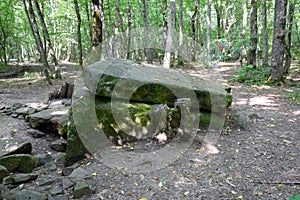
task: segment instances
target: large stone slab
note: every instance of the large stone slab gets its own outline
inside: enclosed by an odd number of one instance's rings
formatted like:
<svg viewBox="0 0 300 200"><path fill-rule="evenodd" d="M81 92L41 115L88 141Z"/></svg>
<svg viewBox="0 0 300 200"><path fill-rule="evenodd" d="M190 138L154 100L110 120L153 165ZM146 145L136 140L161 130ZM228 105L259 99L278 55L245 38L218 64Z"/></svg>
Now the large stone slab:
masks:
<svg viewBox="0 0 300 200"><path fill-rule="evenodd" d="M202 79L198 77L172 70L158 67L147 67L137 64L132 61L110 58L104 61L97 62L87 67L84 76L85 84L91 92L95 92L96 95L102 97L128 99L128 98L132 101L137 101L146 103L159 104L161 103L169 105L173 105L176 99L183 98L196 98L198 102L192 102L193 105L199 104L200 109L204 111L223 112L232 102L232 96L226 92L222 85Z"/></svg>

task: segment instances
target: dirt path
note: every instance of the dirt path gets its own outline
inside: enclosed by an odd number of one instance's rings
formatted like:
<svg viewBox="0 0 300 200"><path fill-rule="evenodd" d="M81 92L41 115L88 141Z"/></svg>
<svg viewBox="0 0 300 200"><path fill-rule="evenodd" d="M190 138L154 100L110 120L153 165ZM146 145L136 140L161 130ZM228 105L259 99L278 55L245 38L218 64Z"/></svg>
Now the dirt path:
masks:
<svg viewBox="0 0 300 200"><path fill-rule="evenodd" d="M223 82L231 86L234 99L231 112L243 111L254 113L259 116L259 119L251 121L247 130L234 126L230 135L221 135L215 146L219 151L210 151L198 142L194 142L181 158L166 167L159 170L147 173L135 174L128 173L126 169L118 168L113 170L94 159L88 159L82 162L82 167L88 175L88 180L96 192L88 199L139 199L143 198L152 199L287 199L292 196L300 193L300 107L291 104L289 99L285 98L285 93L292 88L281 86L276 87L272 86L246 86L235 83L228 83L227 78L233 76L234 66L223 66L212 70L222 75ZM19 80L0 80L0 87L1 91L0 98L3 103L10 104L17 102L25 103L34 102L46 102L48 93L56 86L49 86L42 81L34 82L30 80L21 79ZM23 137L27 140L35 140L26 134L27 125L22 120L0 115L1 140L8 137ZM42 173L37 181L19 186L23 188L35 188L39 180L48 177L62 177L56 173L62 169L58 167L56 171ZM42 153L43 148L36 148L35 153ZM13 134L12 129L17 129L18 135ZM194 70L192 73L203 73ZM44 146L50 141L46 140Z"/></svg>

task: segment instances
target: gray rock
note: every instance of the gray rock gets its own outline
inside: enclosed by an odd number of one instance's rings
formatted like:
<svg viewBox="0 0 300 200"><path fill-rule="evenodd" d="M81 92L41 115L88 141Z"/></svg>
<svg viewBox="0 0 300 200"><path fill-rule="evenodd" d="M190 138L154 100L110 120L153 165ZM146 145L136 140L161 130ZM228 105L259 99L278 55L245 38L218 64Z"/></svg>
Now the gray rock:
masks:
<svg viewBox="0 0 300 200"><path fill-rule="evenodd" d="M92 190L91 189L87 183L83 181L79 182L75 185L75 186L73 194L75 199L77 199L81 198L85 196L88 196L92 194Z"/></svg>
<svg viewBox="0 0 300 200"><path fill-rule="evenodd" d="M67 143L64 141L55 141L51 143L50 146L51 149L58 152L66 152L67 147Z"/></svg>
<svg viewBox="0 0 300 200"><path fill-rule="evenodd" d="M53 197L53 199L51 200L69 200L69 197L65 195L61 195Z"/></svg>
<svg viewBox="0 0 300 200"><path fill-rule="evenodd" d="M0 110L4 110L5 109L5 105L4 104L0 104Z"/></svg>
<svg viewBox="0 0 300 200"><path fill-rule="evenodd" d="M69 176L75 169L79 167L79 164L75 163L74 165L68 167L64 167L62 171L62 175L65 176Z"/></svg>
<svg viewBox="0 0 300 200"><path fill-rule="evenodd" d="M32 129L31 129L27 131L27 135L28 134L35 138L40 138L45 136L46 134L43 132L38 130Z"/></svg>
<svg viewBox="0 0 300 200"><path fill-rule="evenodd" d="M38 186L41 187L47 186L51 186L52 188L52 185L57 184L59 183L60 185L61 179L62 178L48 178L50 179L43 180L40 182Z"/></svg>
<svg viewBox="0 0 300 200"><path fill-rule="evenodd" d="M64 164L66 157L66 153L61 153L55 160L57 164Z"/></svg>
<svg viewBox="0 0 300 200"><path fill-rule="evenodd" d="M25 174L18 174L10 175L6 177L3 179L3 183L4 185L13 184L13 185L18 184L25 183L36 179L39 176L36 174L29 173Z"/></svg>
<svg viewBox="0 0 300 200"><path fill-rule="evenodd" d="M74 178L78 180L81 180L90 176L85 170L80 167L78 168L77 168L71 173L69 177Z"/></svg>
<svg viewBox="0 0 300 200"><path fill-rule="evenodd" d="M23 173L28 173L32 172L33 169L37 167L38 161L37 159L30 155L24 154L15 154L17 155L13 155L5 156L0 158L0 165L2 165L7 168L7 169L9 172L13 172L17 171Z"/></svg>
<svg viewBox="0 0 300 200"><path fill-rule="evenodd" d="M45 169L49 171L55 171L57 168L57 166L55 162L53 161L49 162L47 162L44 166Z"/></svg>
<svg viewBox="0 0 300 200"><path fill-rule="evenodd" d="M18 118L19 116L19 114L15 113L14 113L10 116L13 118Z"/></svg>
<svg viewBox="0 0 300 200"><path fill-rule="evenodd" d="M9 194L8 200L46 200L48 199L46 194L39 192L38 192L31 190L13 190L15 191L10 191Z"/></svg>
<svg viewBox="0 0 300 200"><path fill-rule="evenodd" d="M65 178L66 179L62 179L63 190L64 188L65 190L69 188L74 186L76 184L69 179Z"/></svg>
<svg viewBox="0 0 300 200"><path fill-rule="evenodd" d="M5 167L1 165L0 166L0 181L1 183L2 179L9 175L9 173L6 167Z"/></svg>
<svg viewBox="0 0 300 200"><path fill-rule="evenodd" d="M26 142L24 143L18 144L8 147L10 148L5 149L6 152L8 152L3 155L4 156L18 154L31 154L32 152L32 145L30 142Z"/></svg>
<svg viewBox="0 0 300 200"><path fill-rule="evenodd" d="M15 113L25 116L33 114L38 110L36 108L28 107L23 107L25 108L20 108L16 110L15 109Z"/></svg>
<svg viewBox="0 0 300 200"><path fill-rule="evenodd" d="M63 194L63 188L59 186L57 187L53 187L55 188L50 189L49 193L52 195L56 195Z"/></svg>
<svg viewBox="0 0 300 200"><path fill-rule="evenodd" d="M20 108L24 105L21 103L15 103L12 105L12 109L15 110Z"/></svg>
<svg viewBox="0 0 300 200"><path fill-rule="evenodd" d="M232 117L236 124L242 128L246 130L248 130L250 129L250 125L253 120L262 119L259 115L253 112L249 111L235 111L232 115Z"/></svg>
<svg viewBox="0 0 300 200"><path fill-rule="evenodd" d="M53 161L53 157L49 154L38 154L40 155L36 155L35 157L38 161L38 164L36 165L41 166L49 162Z"/></svg>

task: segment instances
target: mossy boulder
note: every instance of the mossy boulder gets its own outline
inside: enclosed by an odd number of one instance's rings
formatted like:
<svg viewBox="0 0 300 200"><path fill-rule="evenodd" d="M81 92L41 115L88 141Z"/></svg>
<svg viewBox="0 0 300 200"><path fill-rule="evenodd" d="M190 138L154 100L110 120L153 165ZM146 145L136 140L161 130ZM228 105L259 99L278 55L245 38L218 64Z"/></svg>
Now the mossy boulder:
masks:
<svg viewBox="0 0 300 200"><path fill-rule="evenodd" d="M30 155L24 154L15 154L17 155L13 155L5 156L0 158L0 165L6 167L9 172L13 172L17 171L23 173L28 173L32 172L32 170L38 166L38 159Z"/></svg>

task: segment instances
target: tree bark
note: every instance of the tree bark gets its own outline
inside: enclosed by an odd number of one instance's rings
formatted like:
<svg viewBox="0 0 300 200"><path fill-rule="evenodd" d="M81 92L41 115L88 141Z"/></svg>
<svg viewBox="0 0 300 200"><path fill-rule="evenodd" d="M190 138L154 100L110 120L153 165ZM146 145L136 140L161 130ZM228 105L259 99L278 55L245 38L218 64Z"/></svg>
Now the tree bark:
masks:
<svg viewBox="0 0 300 200"><path fill-rule="evenodd" d="M101 44L103 40L102 37L102 23L101 16L102 18L100 11L100 4L99 0L92 0L93 4L93 8L94 12L93 17L92 34L92 46L95 47L96 47Z"/></svg>
<svg viewBox="0 0 300 200"><path fill-rule="evenodd" d="M164 36L166 40L167 34L167 25L168 27L167 18L167 0L163 0L163 6L162 10L163 14L163 24Z"/></svg>
<svg viewBox="0 0 300 200"><path fill-rule="evenodd" d="M221 21L222 17L222 11L221 4L220 6L218 1L214 1L215 3L214 5L216 13L217 21L217 31L218 39L221 39L222 37L222 19Z"/></svg>
<svg viewBox="0 0 300 200"><path fill-rule="evenodd" d="M257 0L251 0L251 8L250 25L250 46L248 52L248 65L253 65L255 68L256 66L256 55L258 39L257 32L258 29L257 24Z"/></svg>
<svg viewBox="0 0 300 200"><path fill-rule="evenodd" d="M180 0L179 7L180 11L178 12L180 12L179 17L180 18L179 25L179 41L178 58L178 64L179 66L183 66L184 65L183 60L182 50L183 48L183 0Z"/></svg>
<svg viewBox="0 0 300 200"><path fill-rule="evenodd" d="M195 5L194 12L192 16L191 21L192 37L192 61L196 61L196 48L195 50L196 42L196 19L198 11L199 4L199 0L196 0Z"/></svg>
<svg viewBox="0 0 300 200"><path fill-rule="evenodd" d="M166 48L164 58L163 67L166 68L170 68L170 59L171 55L172 41L172 34L174 18L175 8L176 10L175 3L176 5L176 0L170 0L170 10L168 26L167 39L166 44Z"/></svg>
<svg viewBox="0 0 300 200"><path fill-rule="evenodd" d="M284 71L284 65L283 60L284 62L285 46L285 38L286 20L286 16L287 0L275 0L274 22L274 30L273 37L272 52L271 75L268 80L269 81L273 80L277 82L284 81L283 77Z"/></svg>
<svg viewBox="0 0 300 200"><path fill-rule="evenodd" d="M295 4L297 2L293 2L292 0L289 3L289 11L288 15L287 30L286 47L286 51L284 67L284 73L287 74L289 73L290 65L291 65L291 61L292 59L290 50L291 46L292 35L293 25L294 14Z"/></svg>
<svg viewBox="0 0 300 200"><path fill-rule="evenodd" d="M242 32L241 34L243 39L246 39L247 21L248 13L247 7L248 3L248 0L246 0L244 4L243 5L243 21L242 25L243 29L242 27Z"/></svg>
<svg viewBox="0 0 300 200"><path fill-rule="evenodd" d="M79 9L78 2L77 0L74 0L75 11L77 16L77 33L78 49L78 60L81 67L83 66L82 50L81 33L81 18Z"/></svg>
<svg viewBox="0 0 300 200"><path fill-rule="evenodd" d="M150 44L150 40L149 31L150 33L149 24L149 15L148 4L148 0L143 0L144 10L144 23L145 35L146 41L145 39L146 45L146 60L148 64L151 64L152 63L151 54Z"/></svg>
<svg viewBox="0 0 300 200"><path fill-rule="evenodd" d="M110 48L109 44L108 39L107 29L106 22L103 9L102 4L99 7L99 9L101 17L102 23L102 27L104 38L105 47L106 53L106 57L109 57L110 55Z"/></svg>
<svg viewBox="0 0 300 200"><path fill-rule="evenodd" d="M47 80L49 84L52 84L51 79L50 72L51 74L50 69L49 64L48 64L43 45L39 32L32 4L31 0L27 0L28 2L28 8L27 5L26 0L23 0L23 2L26 14L29 21L32 32L35 39L36 44L38 52L39 52L41 61L42 61L44 68L43 70L45 74Z"/></svg>
<svg viewBox="0 0 300 200"><path fill-rule="evenodd" d="M210 51L210 47L211 37L210 39L211 33L211 0L207 0L207 12L206 19L207 25L206 38L207 44L206 46L208 54L209 56Z"/></svg>
<svg viewBox="0 0 300 200"><path fill-rule="evenodd" d="M119 56L118 50L119 46L119 37L118 39L119 35L118 31L119 27L119 23L120 19L119 20L120 12L120 0L116 0L116 8L115 19L114 30L113 47L113 57L114 57L118 58Z"/></svg>
<svg viewBox="0 0 300 200"><path fill-rule="evenodd" d="M128 26L127 41L127 52L126 59L130 59L131 43L131 34L132 20L131 7L130 0L127 0L127 12L128 18L127 22Z"/></svg>
<svg viewBox="0 0 300 200"><path fill-rule="evenodd" d="M267 22L267 15L266 0L263 0L262 5L262 29L264 41L263 44L264 42L263 57L263 66L267 66L269 65L268 62L268 54L269 48L268 39L269 41L268 37Z"/></svg>

